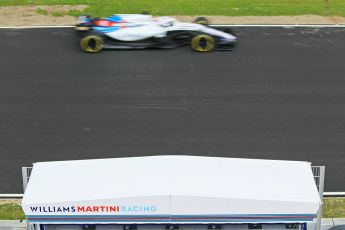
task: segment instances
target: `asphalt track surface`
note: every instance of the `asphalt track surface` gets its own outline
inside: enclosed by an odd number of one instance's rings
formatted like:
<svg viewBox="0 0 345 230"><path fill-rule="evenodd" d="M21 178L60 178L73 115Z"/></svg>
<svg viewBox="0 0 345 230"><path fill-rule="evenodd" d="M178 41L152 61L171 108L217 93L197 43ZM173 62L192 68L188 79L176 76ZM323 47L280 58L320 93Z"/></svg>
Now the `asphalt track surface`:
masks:
<svg viewBox="0 0 345 230"><path fill-rule="evenodd" d="M310 161L315 165L326 165L326 191L345 191L344 167L345 157L345 28L236 28L240 43L235 52L194 53L187 47L170 50L108 51L93 55L81 52L72 28L54 29L0 29L0 51L0 193L22 193L21 166L31 166L32 162L43 161L167 154L180 154L254 158L300 160Z"/></svg>

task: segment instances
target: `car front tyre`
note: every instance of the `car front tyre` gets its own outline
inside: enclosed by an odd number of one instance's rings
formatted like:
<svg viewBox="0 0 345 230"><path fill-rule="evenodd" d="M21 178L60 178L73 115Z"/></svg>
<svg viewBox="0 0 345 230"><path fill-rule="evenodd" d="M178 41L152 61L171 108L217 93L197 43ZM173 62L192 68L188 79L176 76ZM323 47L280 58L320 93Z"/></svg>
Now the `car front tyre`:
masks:
<svg viewBox="0 0 345 230"><path fill-rule="evenodd" d="M103 50L104 43L103 39L99 36L94 35L90 35L83 38L80 43L80 46L83 51L90 53L97 53Z"/></svg>
<svg viewBox="0 0 345 230"><path fill-rule="evenodd" d="M204 34L200 34L195 36L194 36L191 41L191 47L194 51L201 52L208 52L213 51L216 47L216 43L215 39L211 36Z"/></svg>

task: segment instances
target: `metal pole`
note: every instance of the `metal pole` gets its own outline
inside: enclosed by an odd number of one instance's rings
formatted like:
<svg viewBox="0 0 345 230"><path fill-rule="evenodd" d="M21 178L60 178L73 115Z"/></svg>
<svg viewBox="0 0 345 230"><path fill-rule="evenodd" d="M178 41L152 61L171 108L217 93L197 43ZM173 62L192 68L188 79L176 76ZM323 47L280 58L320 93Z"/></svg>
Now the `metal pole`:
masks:
<svg viewBox="0 0 345 230"><path fill-rule="evenodd" d="M324 184L325 176L325 166L320 166L319 169L320 169L319 182L319 194L321 201L321 205L318 211L317 216L317 221L316 230L321 230L322 221L322 217L323 201Z"/></svg>

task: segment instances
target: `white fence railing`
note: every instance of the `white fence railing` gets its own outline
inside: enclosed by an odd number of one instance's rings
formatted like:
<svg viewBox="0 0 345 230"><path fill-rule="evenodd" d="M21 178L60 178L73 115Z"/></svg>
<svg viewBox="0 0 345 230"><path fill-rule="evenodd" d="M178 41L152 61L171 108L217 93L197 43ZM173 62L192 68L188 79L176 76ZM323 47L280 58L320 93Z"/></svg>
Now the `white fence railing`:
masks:
<svg viewBox="0 0 345 230"><path fill-rule="evenodd" d="M23 188L24 193L25 191L30 178L33 167L22 167L22 172Z"/></svg>
<svg viewBox="0 0 345 230"><path fill-rule="evenodd" d="M319 192L319 195L322 201L324 194L324 189L325 171L325 166L312 166L312 170L316 186ZM321 230L321 226L323 205L322 203L321 206L318 211L317 216L316 230Z"/></svg>

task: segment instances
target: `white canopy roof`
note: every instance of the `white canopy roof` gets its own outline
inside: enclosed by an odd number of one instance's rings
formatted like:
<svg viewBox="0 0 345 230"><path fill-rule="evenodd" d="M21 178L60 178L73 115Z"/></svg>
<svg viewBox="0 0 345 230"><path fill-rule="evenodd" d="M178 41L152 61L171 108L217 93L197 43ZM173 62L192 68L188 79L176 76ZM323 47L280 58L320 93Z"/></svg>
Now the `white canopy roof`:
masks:
<svg viewBox="0 0 345 230"><path fill-rule="evenodd" d="M27 215L37 214L48 215L52 212L32 212L32 206L46 207L60 205L93 205L114 203L132 205L154 203L158 208L158 213L171 215L208 214L301 214L315 215L320 205L320 200L309 162L245 159L187 156L151 156L142 157L49 162L35 163L22 203ZM61 214L54 212L55 216Z"/></svg>

